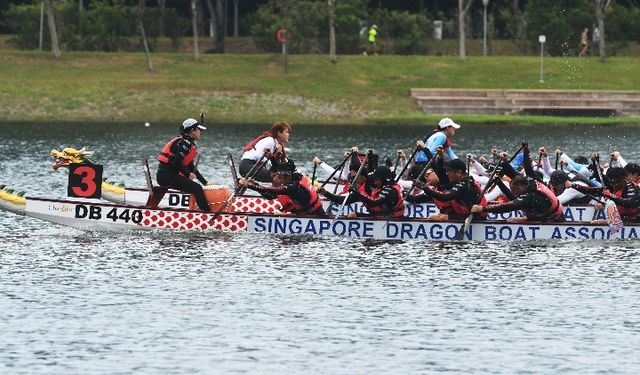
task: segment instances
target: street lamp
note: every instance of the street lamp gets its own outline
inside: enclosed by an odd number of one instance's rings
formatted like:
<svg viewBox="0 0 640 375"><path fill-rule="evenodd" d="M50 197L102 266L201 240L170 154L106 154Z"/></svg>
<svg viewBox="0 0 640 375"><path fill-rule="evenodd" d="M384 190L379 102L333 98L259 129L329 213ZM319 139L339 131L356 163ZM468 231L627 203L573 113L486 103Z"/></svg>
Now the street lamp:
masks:
<svg viewBox="0 0 640 375"><path fill-rule="evenodd" d="M546 36L544 35L539 35L538 39L540 43L540 69L540 76L539 83L544 83L543 68L543 56L544 56L543 52L543 48L544 44L546 41Z"/></svg>
<svg viewBox="0 0 640 375"><path fill-rule="evenodd" d="M489 0L482 0L482 3L484 7L483 18L483 27L484 25L483 31L484 29L483 36L483 56L487 56L487 7L489 3Z"/></svg>

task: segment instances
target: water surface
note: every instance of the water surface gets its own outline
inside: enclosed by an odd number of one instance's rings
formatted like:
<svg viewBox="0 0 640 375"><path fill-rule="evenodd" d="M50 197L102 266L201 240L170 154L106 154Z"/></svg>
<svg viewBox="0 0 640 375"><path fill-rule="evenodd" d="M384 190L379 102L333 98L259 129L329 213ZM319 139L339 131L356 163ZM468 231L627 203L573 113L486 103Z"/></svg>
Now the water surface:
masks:
<svg viewBox="0 0 640 375"><path fill-rule="evenodd" d="M402 374L455 373L632 374L640 372L640 252L637 242L568 241L513 243L389 243L350 239L248 235L148 234L104 234L83 232L7 213L0 216L0 374L210 374L219 373ZM145 185L139 160L142 155L156 155L178 126L58 124L0 124L0 182L30 194L63 197L66 190L66 171L52 172L49 151L60 146L87 147L105 167L105 176L133 187ZM486 153L491 146L512 150L525 138L534 146L561 147L571 155L618 150L630 161L639 160L637 129L632 126L462 126L454 140L456 153ZM295 128L291 138L291 153L299 165L310 169L313 155L337 163L345 149L354 145L394 156L396 148L407 148L430 129L416 127L312 126ZM208 179L226 184L231 182L223 157L230 151L239 159L239 148L261 131L261 127L211 125L200 143L201 170Z"/></svg>

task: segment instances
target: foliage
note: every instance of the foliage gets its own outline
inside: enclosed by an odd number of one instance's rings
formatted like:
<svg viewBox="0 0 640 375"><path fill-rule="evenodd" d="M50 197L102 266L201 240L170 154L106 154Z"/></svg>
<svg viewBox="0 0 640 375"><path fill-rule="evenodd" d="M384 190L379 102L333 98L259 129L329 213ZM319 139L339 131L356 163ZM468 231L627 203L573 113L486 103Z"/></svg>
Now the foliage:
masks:
<svg viewBox="0 0 640 375"><path fill-rule="evenodd" d="M433 38L433 23L426 13L420 13L412 14L406 11L390 11L383 8L379 8L373 13L372 17L378 27L379 37L385 37L394 39L394 45L393 52L399 54L418 54L427 52L427 40Z"/></svg>
<svg viewBox="0 0 640 375"><path fill-rule="evenodd" d="M60 41L64 48L69 50L110 51L138 49L138 44L134 42L139 34L138 25L139 10L137 6L125 6L120 1L95 0L90 3L89 8L80 12L75 2L65 1L55 3L56 19ZM23 4L21 5L11 5L4 15L7 20L5 25L16 34L11 41L16 47L24 49L34 49L38 47L39 39L39 28L40 8L39 4ZM165 34L175 40L179 38L182 31L188 24L187 20L179 17L175 11L169 8L165 12ZM151 48L153 48L153 38L159 36L159 28L160 8L154 7L145 9L143 20L146 34L151 40ZM48 49L50 45L49 32L45 18L43 32L43 48Z"/></svg>
<svg viewBox="0 0 640 375"><path fill-rule="evenodd" d="M547 43L545 47L549 54L557 56L577 55L579 47L581 31L585 28L591 28L594 22L595 14L592 4L593 0L529 0L525 7L525 15L528 27L527 33L530 40L537 41L539 35L545 35Z"/></svg>
<svg viewBox="0 0 640 375"><path fill-rule="evenodd" d="M276 32L282 27L289 31L291 38L288 44L291 53L318 53L324 50L320 41L327 38L328 22L327 1L309 0L290 1L282 0L271 0L259 7L252 21L251 34L256 40L257 45L270 52L275 52L279 50L280 46L276 38Z"/></svg>

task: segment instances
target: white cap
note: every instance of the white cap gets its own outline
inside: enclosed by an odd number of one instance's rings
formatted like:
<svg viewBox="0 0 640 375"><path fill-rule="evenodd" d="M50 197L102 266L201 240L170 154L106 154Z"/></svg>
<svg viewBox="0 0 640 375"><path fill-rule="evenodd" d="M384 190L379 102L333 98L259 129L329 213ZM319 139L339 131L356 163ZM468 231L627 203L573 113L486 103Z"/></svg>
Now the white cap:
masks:
<svg viewBox="0 0 640 375"><path fill-rule="evenodd" d="M206 130L207 128L203 126L196 120L192 118L187 118L189 119L184 120L182 124L182 128L185 129L187 129L193 127L197 125L197 127L203 130Z"/></svg>
<svg viewBox="0 0 640 375"><path fill-rule="evenodd" d="M457 124L452 120L449 118L444 118L442 119L441 119L438 125L440 129L443 129L450 126L454 128L455 129L459 129L461 126Z"/></svg>

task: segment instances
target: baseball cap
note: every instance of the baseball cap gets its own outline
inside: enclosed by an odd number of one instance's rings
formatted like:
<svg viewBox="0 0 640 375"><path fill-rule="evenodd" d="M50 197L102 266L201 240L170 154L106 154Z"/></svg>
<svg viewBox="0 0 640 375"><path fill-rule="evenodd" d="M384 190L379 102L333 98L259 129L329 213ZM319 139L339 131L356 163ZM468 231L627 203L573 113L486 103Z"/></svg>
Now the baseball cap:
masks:
<svg viewBox="0 0 640 375"><path fill-rule="evenodd" d="M438 125L440 129L443 129L450 126L454 128L455 129L459 129L461 126L455 123L452 119L448 118L444 118L442 119L441 119Z"/></svg>
<svg viewBox="0 0 640 375"><path fill-rule="evenodd" d="M452 159L445 163L444 168L447 171L464 171L468 170L466 165L462 160L458 159Z"/></svg>
<svg viewBox="0 0 640 375"><path fill-rule="evenodd" d="M196 120L192 118L188 118L184 120L182 124L182 129L185 130L196 126L201 129L204 130L208 129L205 127Z"/></svg>
<svg viewBox="0 0 640 375"><path fill-rule="evenodd" d="M374 171L369 174L371 177L375 179L379 179L383 181L389 181L394 179L395 178L395 174L388 167L384 166L378 166Z"/></svg>

